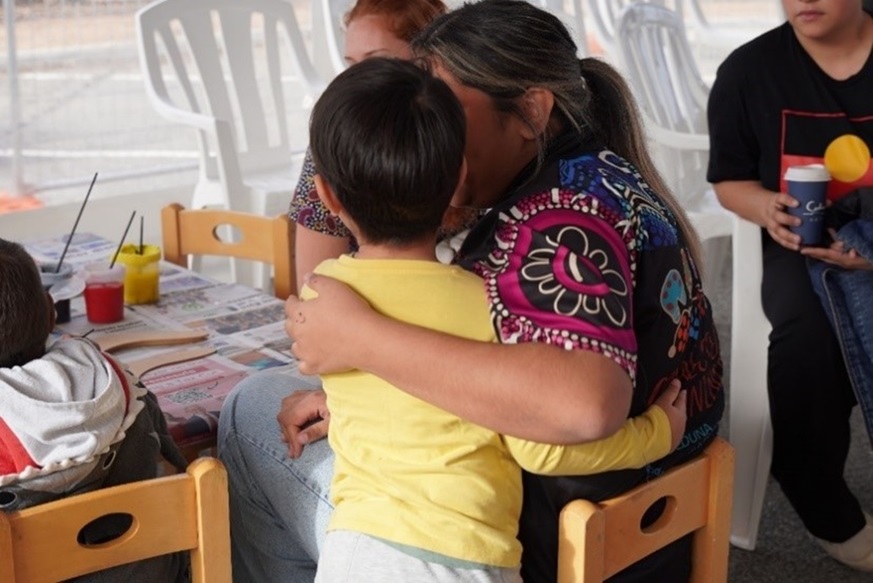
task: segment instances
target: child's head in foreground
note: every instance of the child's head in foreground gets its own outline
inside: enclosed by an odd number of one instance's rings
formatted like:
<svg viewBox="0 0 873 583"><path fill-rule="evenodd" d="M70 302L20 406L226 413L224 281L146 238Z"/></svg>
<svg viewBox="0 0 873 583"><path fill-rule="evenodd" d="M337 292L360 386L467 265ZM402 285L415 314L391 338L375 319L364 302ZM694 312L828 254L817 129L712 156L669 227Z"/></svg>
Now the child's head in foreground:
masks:
<svg viewBox="0 0 873 583"><path fill-rule="evenodd" d="M16 243L0 239L0 367L20 366L44 354L46 341L52 327L53 307L47 298L42 286L39 269L33 259L22 246Z"/></svg>
<svg viewBox="0 0 873 583"><path fill-rule="evenodd" d="M323 199L326 185L357 228L358 238L371 244L405 245L433 237L461 177L466 126L463 109L449 87L426 71L409 62L395 59L371 58L348 68L332 81L314 107L310 124L310 146L317 171L316 184Z"/></svg>

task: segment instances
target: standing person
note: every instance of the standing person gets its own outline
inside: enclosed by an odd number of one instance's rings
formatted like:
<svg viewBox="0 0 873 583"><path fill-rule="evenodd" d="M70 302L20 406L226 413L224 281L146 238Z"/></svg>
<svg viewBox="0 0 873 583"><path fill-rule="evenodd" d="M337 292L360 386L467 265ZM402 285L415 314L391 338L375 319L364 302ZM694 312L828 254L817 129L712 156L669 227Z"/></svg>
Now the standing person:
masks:
<svg viewBox="0 0 873 583"><path fill-rule="evenodd" d="M322 376L331 416L329 442L337 460L330 493L334 508L316 578L318 583L440 581L518 582L521 551L516 535L522 499L520 468L553 475L582 474L641 467L671 451L683 436L686 402L676 382L641 417L628 420L616 434L601 441L575 446L544 445L505 436L475 425L402 392L380 378L361 370ZM315 272L337 278L353 287L380 313L427 328L480 341L496 341L482 279L458 266L438 263L434 244L442 217L464 173L463 152L465 129L463 108L446 84L417 66L404 61L374 58L356 65L339 75L322 94L311 115L311 148L317 169L316 188L326 207L344 221L360 245L357 252L321 262ZM302 297L312 297L311 289L304 287Z"/></svg>
<svg viewBox="0 0 873 583"><path fill-rule="evenodd" d="M410 43L414 36L436 17L446 12L446 5L440 0L357 0L345 16L345 58L349 66L373 56L407 59L412 58ZM295 242L295 267L298 285L302 285L303 278L322 260L336 257L356 248L357 244L346 226L325 208L315 189L313 178L315 171L311 154L307 151L301 174L290 205L289 217L297 223ZM469 226L471 214L449 211L445 219L445 236L449 236Z"/></svg>
<svg viewBox="0 0 873 583"><path fill-rule="evenodd" d="M849 142L868 150L873 144L873 18L863 10L859 0L782 0L787 22L740 47L720 66L708 105L711 151L708 177L724 207L763 227L762 239L764 268L762 298L764 311L772 326L768 356L768 389L773 435L772 473L806 528L830 556L858 570L873 571L873 526L843 478L850 441L849 417L856 402L837 339L812 288L804 255L816 255L852 269L854 260L844 248L824 253L801 247L799 237L788 229L800 222L784 211L798 203L787 194L783 177L788 166L823 161L833 168L833 157L849 161L840 150ZM834 174L828 196L834 204L858 187L873 185L867 162Z"/></svg>

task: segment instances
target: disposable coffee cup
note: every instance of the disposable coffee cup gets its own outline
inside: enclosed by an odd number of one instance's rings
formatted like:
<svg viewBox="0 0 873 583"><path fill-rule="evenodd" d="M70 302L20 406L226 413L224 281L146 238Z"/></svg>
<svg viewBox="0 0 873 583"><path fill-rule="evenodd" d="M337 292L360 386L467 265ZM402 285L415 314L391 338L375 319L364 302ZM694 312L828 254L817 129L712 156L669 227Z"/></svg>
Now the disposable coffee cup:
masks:
<svg viewBox="0 0 873 583"><path fill-rule="evenodd" d="M822 241L827 190L831 178L827 169L821 163L801 166L792 166L787 169L784 177L787 184L787 193L797 200L799 205L795 208L790 207L786 209L787 214L801 218L802 223L798 226L789 229L801 237L801 245L812 246L820 245Z"/></svg>
<svg viewBox="0 0 873 583"><path fill-rule="evenodd" d="M38 263L43 289L51 294L51 288L55 286L60 286L68 282L74 273L71 264L62 264L59 271L57 263ZM65 323L70 321L70 301L68 297L54 302L55 312L55 321L58 323Z"/></svg>
<svg viewBox="0 0 873 583"><path fill-rule="evenodd" d="M85 289L84 293L87 319L93 323L103 324L117 322L123 320L125 265L118 263L111 267L107 261L87 264L84 269L85 279Z"/></svg>

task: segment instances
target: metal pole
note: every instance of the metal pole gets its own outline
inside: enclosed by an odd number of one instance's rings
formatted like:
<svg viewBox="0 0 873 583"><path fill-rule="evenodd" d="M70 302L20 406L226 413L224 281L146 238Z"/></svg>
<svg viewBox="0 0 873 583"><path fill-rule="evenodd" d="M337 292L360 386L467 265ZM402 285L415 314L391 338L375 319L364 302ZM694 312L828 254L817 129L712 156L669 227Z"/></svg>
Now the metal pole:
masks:
<svg viewBox="0 0 873 583"><path fill-rule="evenodd" d="M11 142L12 156L12 193L16 196L23 194L22 166L22 158L20 134L21 120L20 101L15 33L15 13L14 0L3 0L7 37L7 72L9 77L10 105Z"/></svg>

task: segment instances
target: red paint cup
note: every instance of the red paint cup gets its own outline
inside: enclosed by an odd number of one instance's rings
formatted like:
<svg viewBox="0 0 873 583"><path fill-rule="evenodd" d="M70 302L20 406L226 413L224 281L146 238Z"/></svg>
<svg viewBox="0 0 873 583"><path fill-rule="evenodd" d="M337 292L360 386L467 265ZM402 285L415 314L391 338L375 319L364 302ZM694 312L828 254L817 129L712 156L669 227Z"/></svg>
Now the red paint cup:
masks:
<svg viewBox="0 0 873 583"><path fill-rule="evenodd" d="M84 269L85 277L85 289L84 293L87 318L92 323L104 324L117 322L123 319L124 313L124 286L125 268L123 264L117 263L110 268L106 262L98 262L86 265Z"/></svg>

